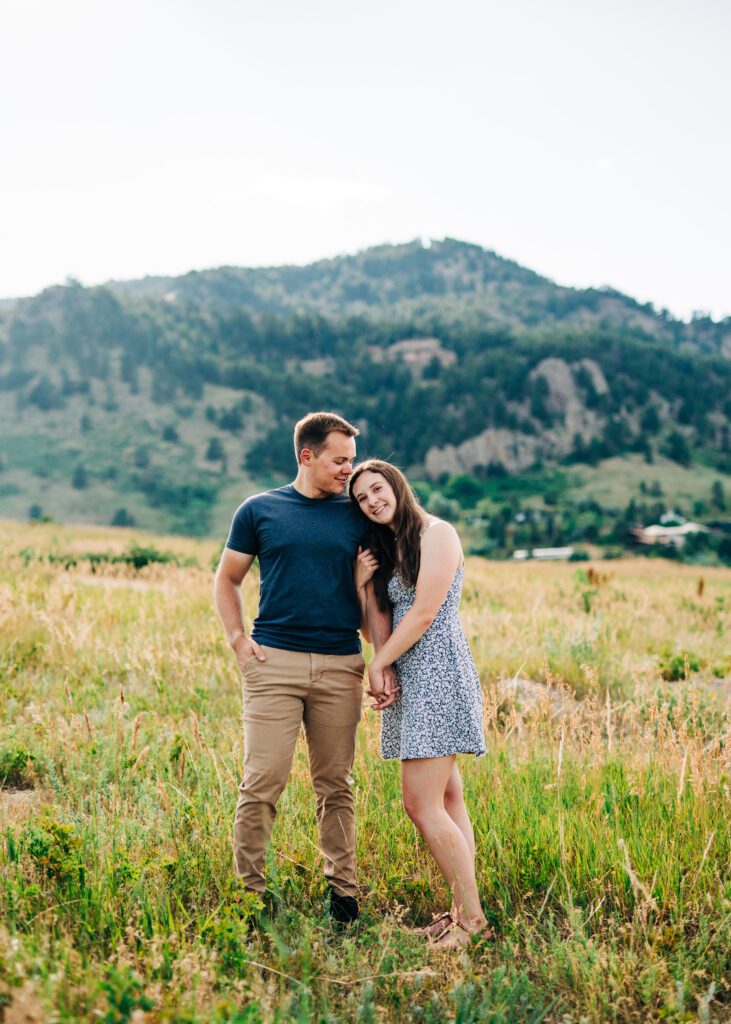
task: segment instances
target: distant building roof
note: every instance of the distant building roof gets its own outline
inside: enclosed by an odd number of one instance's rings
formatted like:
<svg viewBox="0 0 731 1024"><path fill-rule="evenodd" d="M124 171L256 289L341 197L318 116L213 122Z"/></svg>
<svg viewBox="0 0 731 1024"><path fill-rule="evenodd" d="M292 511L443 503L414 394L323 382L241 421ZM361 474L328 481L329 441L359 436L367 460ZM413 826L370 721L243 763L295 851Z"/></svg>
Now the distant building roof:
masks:
<svg viewBox="0 0 731 1024"><path fill-rule="evenodd" d="M701 532L708 532L708 528L700 524L687 521L679 525L652 525L644 528L644 533L649 536L666 537L682 536L687 534Z"/></svg>
<svg viewBox="0 0 731 1024"><path fill-rule="evenodd" d="M639 543L651 545L656 544L673 545L677 547L682 547L687 535L705 532L710 532L708 527L697 523L685 521L680 525L665 525L655 524L645 527L635 527L630 532Z"/></svg>
<svg viewBox="0 0 731 1024"><path fill-rule="evenodd" d="M551 547L549 548L535 548L530 550L520 549L514 551L512 558L515 560L525 560L531 558L538 560L568 560L574 553L574 547Z"/></svg>
<svg viewBox="0 0 731 1024"><path fill-rule="evenodd" d="M664 526L681 525L686 523L687 519L679 513L673 510L668 510L660 516L660 524Z"/></svg>

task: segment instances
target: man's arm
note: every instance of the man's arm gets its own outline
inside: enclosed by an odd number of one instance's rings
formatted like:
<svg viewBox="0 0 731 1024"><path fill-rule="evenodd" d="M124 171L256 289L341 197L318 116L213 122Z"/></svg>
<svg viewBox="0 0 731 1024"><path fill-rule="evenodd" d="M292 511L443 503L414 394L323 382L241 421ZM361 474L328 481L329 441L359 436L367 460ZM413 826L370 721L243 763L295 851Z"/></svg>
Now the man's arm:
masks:
<svg viewBox="0 0 731 1024"><path fill-rule="evenodd" d="M261 661L266 660L263 652L257 642L247 636L244 625L241 595L241 585L254 560L254 555L238 552L225 547L215 576L214 589L214 598L226 635L227 641L234 651L239 667L243 671L247 661L254 655Z"/></svg>

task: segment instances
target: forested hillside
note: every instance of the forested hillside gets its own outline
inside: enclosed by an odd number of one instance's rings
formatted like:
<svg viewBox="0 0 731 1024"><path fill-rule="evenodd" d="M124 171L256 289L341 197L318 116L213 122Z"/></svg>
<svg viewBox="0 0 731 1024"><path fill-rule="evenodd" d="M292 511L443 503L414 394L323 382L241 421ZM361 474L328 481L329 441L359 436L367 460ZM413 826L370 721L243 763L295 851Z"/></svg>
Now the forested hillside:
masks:
<svg viewBox="0 0 731 1024"><path fill-rule="evenodd" d="M435 317L439 322L476 325L509 324L539 335L557 324L582 328L589 326L616 327L731 357L731 318L717 324L702 315L689 324L674 320L666 310L656 311L651 304L641 304L611 288L578 289L560 286L534 272L481 247L452 239L446 239L424 246L419 240L398 246L386 245L304 266L261 268L227 267L192 273L176 278L149 278L127 282L110 282L113 291L220 310L244 307L251 313L284 315L305 310L336 318L364 315L378 321L427 324Z"/></svg>
<svg viewBox="0 0 731 1024"><path fill-rule="evenodd" d="M423 482L424 494L449 495L455 478L472 478L472 504L495 501L496 480L531 478L540 496L548 473L575 484L574 469L621 456L645 462L649 483L654 465L669 464L706 474L700 492L691 479L687 495L702 501L708 479L727 487L731 463L731 324L701 320L683 324L615 292L569 290L480 248L448 240L440 244L386 247L301 268L212 271L87 289L74 282L0 308L0 425L2 433L0 516L50 515L60 519L127 522L200 534L219 530L238 499L261 486L287 478L292 471L291 427L310 408L336 408L361 427L360 452L393 458Z"/></svg>

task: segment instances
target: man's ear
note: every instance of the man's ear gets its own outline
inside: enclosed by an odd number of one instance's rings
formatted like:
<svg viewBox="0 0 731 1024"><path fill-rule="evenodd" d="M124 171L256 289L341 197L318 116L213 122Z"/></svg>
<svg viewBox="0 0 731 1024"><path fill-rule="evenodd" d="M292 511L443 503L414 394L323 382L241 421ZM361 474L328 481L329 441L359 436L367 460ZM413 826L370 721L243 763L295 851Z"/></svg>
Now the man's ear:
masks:
<svg viewBox="0 0 731 1024"><path fill-rule="evenodd" d="M307 448L302 448L300 455L300 460L301 464L306 466L310 466L314 457L314 453L311 449Z"/></svg>

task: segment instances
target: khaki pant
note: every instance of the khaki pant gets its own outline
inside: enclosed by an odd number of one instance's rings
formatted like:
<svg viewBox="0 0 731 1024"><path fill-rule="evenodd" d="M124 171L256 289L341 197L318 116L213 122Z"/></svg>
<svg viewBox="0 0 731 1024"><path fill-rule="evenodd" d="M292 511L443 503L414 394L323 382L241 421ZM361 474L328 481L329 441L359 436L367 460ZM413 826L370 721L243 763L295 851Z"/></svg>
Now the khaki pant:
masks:
<svg viewBox="0 0 731 1024"><path fill-rule="evenodd" d="M245 748L244 778L240 786L234 826L234 856L236 873L246 887L261 892L265 889L264 862L276 812L276 804L287 782L300 726L304 724L308 747L310 770L316 796L321 848L325 858L325 877L339 894L356 895L355 823L351 773L354 757L356 732L361 713L364 663L361 655L320 655L263 647L266 662L251 658L244 669L243 688Z"/></svg>

